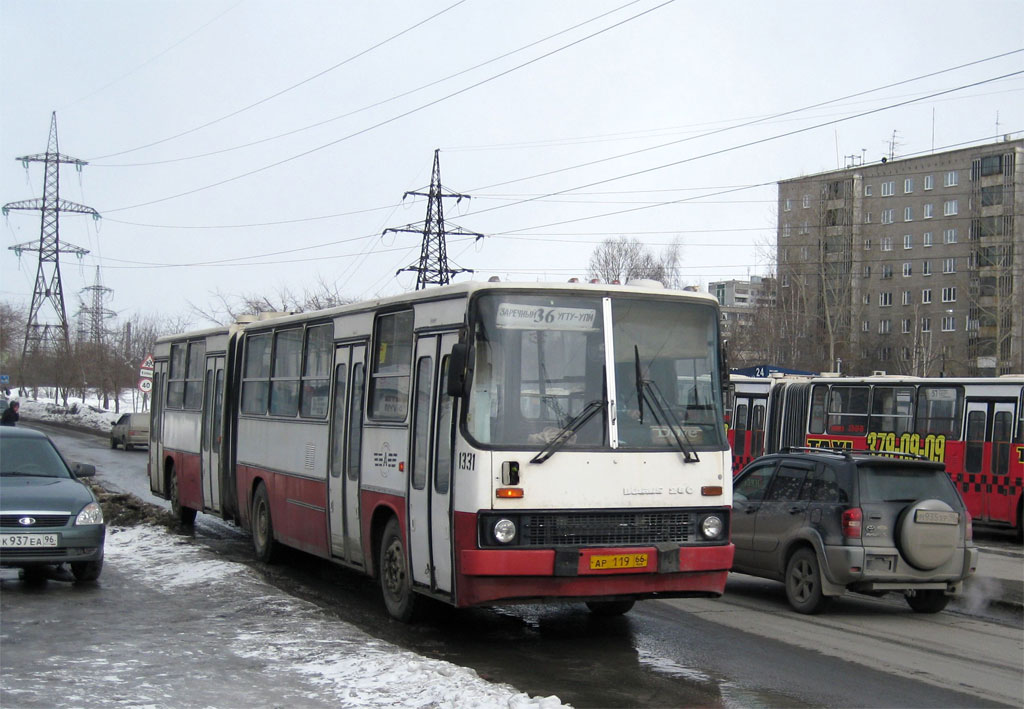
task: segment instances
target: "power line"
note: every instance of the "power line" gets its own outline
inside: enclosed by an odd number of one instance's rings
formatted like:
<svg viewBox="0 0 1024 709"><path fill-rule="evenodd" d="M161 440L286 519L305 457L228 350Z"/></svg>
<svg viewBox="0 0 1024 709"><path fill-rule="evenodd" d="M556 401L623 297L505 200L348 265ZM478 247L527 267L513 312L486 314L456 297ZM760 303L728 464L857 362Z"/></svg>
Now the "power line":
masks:
<svg viewBox="0 0 1024 709"><path fill-rule="evenodd" d="M119 212L160 203L210 189L251 176L307 156L406 117L524 68L626 24L671 4L674 0L666 0L660 4L630 17L509 69L398 115L335 140L292 156L229 178L197 188L162 198L124 207L105 210L105 213Z"/></svg>
<svg viewBox="0 0 1024 709"><path fill-rule="evenodd" d="M170 141L198 131L240 114L280 96L335 70L425 24L464 3L467 0L458 0L454 4L352 56L299 82L237 110L208 122L171 136L134 148L93 158L92 160L99 160L134 152Z"/></svg>

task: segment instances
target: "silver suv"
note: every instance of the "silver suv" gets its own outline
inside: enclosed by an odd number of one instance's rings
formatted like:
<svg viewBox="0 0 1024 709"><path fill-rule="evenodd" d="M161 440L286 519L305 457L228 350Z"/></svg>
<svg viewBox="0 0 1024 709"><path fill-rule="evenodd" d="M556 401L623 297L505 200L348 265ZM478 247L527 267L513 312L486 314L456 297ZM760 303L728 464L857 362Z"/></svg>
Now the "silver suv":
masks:
<svg viewBox="0 0 1024 709"><path fill-rule="evenodd" d="M910 607L916 612L935 613L944 609L952 596L962 593L963 581L976 570L978 553L973 544L970 516L942 464L899 454L884 457L827 449L789 449L754 460L735 478L732 540L735 546L734 571L784 582L788 601L796 611L809 614L822 610L833 598L850 591L879 596L894 591L903 593Z"/></svg>

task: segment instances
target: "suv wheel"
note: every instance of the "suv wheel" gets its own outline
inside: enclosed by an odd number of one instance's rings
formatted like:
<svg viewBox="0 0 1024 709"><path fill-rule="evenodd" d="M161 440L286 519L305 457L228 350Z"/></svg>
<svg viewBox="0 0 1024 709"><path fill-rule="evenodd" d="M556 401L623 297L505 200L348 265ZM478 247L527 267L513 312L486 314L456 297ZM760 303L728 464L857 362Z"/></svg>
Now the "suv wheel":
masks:
<svg viewBox="0 0 1024 709"><path fill-rule="evenodd" d="M919 570L930 571L939 568L951 560L960 542L962 520L959 515L949 504L937 499L918 500L901 512L897 526L896 540L900 552L906 561ZM932 517L927 520L922 517Z"/></svg>
<svg viewBox="0 0 1024 709"><path fill-rule="evenodd" d="M906 599L908 604L915 612L922 613L937 613L943 610L948 604L950 597L940 590L923 590L907 596Z"/></svg>
<svg viewBox="0 0 1024 709"><path fill-rule="evenodd" d="M831 599L823 595L821 581L821 571L814 551L808 548L801 548L794 553L787 564L785 576L785 586L787 598L791 606L798 612L805 614L814 614L824 609Z"/></svg>

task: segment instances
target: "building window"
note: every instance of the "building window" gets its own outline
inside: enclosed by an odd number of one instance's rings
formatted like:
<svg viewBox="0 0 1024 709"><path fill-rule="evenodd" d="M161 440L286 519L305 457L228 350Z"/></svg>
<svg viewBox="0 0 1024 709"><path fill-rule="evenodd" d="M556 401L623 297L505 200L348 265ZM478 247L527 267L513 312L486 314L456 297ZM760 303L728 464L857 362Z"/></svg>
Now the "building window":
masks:
<svg viewBox="0 0 1024 709"><path fill-rule="evenodd" d="M895 209L886 209L881 211L881 224L890 224L894 223L894 217Z"/></svg>
<svg viewBox="0 0 1024 709"><path fill-rule="evenodd" d="M981 158L981 176L988 176L1002 173L1003 169L1002 162L1002 155L992 155Z"/></svg>
<svg viewBox="0 0 1024 709"><path fill-rule="evenodd" d="M883 197L892 196L894 193L894 181L890 181L881 183L881 194Z"/></svg>
<svg viewBox="0 0 1024 709"><path fill-rule="evenodd" d="M893 278L893 266L890 264L883 264L881 272L881 279L885 280Z"/></svg>
<svg viewBox="0 0 1024 709"><path fill-rule="evenodd" d="M880 247L881 251L893 251L893 238L890 236L886 236L881 239L880 243Z"/></svg>
<svg viewBox="0 0 1024 709"><path fill-rule="evenodd" d="M907 206L904 211L904 222L908 222L913 220L913 207Z"/></svg>
<svg viewBox="0 0 1024 709"><path fill-rule="evenodd" d="M1003 185L994 185L987 187L981 187L981 207L1001 205L1003 200Z"/></svg>
<svg viewBox="0 0 1024 709"><path fill-rule="evenodd" d="M955 302L957 297L957 290L955 286L951 287L946 287L942 288L942 302L945 303Z"/></svg>
<svg viewBox="0 0 1024 709"><path fill-rule="evenodd" d="M784 224L783 229L783 237L790 237L791 235L791 225L787 224Z"/></svg>
<svg viewBox="0 0 1024 709"><path fill-rule="evenodd" d="M784 211L789 212L787 211L791 211L792 207L792 199L788 198L784 200Z"/></svg>
<svg viewBox="0 0 1024 709"><path fill-rule="evenodd" d="M944 216L954 216L958 214L958 200L948 200L944 202Z"/></svg>
<svg viewBox="0 0 1024 709"><path fill-rule="evenodd" d="M904 277L908 277L912 276L912 265L910 262L906 262L903 264L903 268L902 272Z"/></svg>
<svg viewBox="0 0 1024 709"><path fill-rule="evenodd" d="M870 296L870 292L865 292L863 295L862 299L862 303L865 305L870 305L871 300Z"/></svg>
<svg viewBox="0 0 1024 709"><path fill-rule="evenodd" d="M911 304L912 292L909 290L903 290L902 303L905 307L906 306Z"/></svg>
<svg viewBox="0 0 1024 709"><path fill-rule="evenodd" d="M931 332L931 324L930 317L925 317L921 319L921 332Z"/></svg>
<svg viewBox="0 0 1024 709"><path fill-rule="evenodd" d="M904 183L904 193L906 194L913 193L914 189L914 181L912 177L908 177L910 178L905 178Z"/></svg>
<svg viewBox="0 0 1024 709"><path fill-rule="evenodd" d="M879 322L879 326L878 330L879 334L887 334L891 332L891 320L888 319L884 319Z"/></svg>
<svg viewBox="0 0 1024 709"><path fill-rule="evenodd" d="M806 261L809 257L809 251L808 246L805 245L800 247L800 256L802 260Z"/></svg>
<svg viewBox="0 0 1024 709"><path fill-rule="evenodd" d="M810 195L805 194L804 196L803 194L802 205L805 210L806 209L810 207Z"/></svg>
<svg viewBox="0 0 1024 709"><path fill-rule="evenodd" d="M872 270L872 267L869 265L865 265L863 268L863 277L866 278L870 278Z"/></svg>
<svg viewBox="0 0 1024 709"><path fill-rule="evenodd" d="M807 221L805 221L801 224L799 232L801 235L805 235L809 233L809 226Z"/></svg>
<svg viewBox="0 0 1024 709"><path fill-rule="evenodd" d="M956 258L948 258L943 260L943 274L949 274L956 273Z"/></svg>
<svg viewBox="0 0 1024 709"><path fill-rule="evenodd" d="M942 330L945 332L950 332L955 330L955 316L950 315L942 317Z"/></svg>
<svg viewBox="0 0 1024 709"><path fill-rule="evenodd" d="M787 274L783 274L782 277L782 284L781 282L782 287L789 287L790 283L789 282L789 275Z"/></svg>
<svg viewBox="0 0 1024 709"><path fill-rule="evenodd" d="M867 237L864 241L863 249L867 251L871 250L872 244L872 239Z"/></svg>
<svg viewBox="0 0 1024 709"><path fill-rule="evenodd" d="M903 245L904 249L911 249L913 246L913 240L911 234L906 234L903 238Z"/></svg>
<svg viewBox="0 0 1024 709"><path fill-rule="evenodd" d="M956 171L948 171L945 176L945 182L944 180L945 187L953 187L958 185L958 175Z"/></svg>
<svg viewBox="0 0 1024 709"><path fill-rule="evenodd" d="M953 228L944 230L944 243L949 244L953 244L957 243L957 229Z"/></svg>
<svg viewBox="0 0 1024 709"><path fill-rule="evenodd" d="M862 323L862 332L870 332L870 321L868 320L863 320Z"/></svg>
<svg viewBox="0 0 1024 709"><path fill-rule="evenodd" d="M881 292L879 299L879 307L892 307L892 292Z"/></svg>
<svg viewBox="0 0 1024 709"><path fill-rule="evenodd" d="M867 224L871 224L872 222L872 215L870 211L866 212L865 211L864 223Z"/></svg>
<svg viewBox="0 0 1024 709"><path fill-rule="evenodd" d="M864 195L870 197L873 193L873 189L871 184L865 184L864 187Z"/></svg>
<svg viewBox="0 0 1024 709"><path fill-rule="evenodd" d="M922 266L922 276L928 276L932 275L932 270L930 261L924 260Z"/></svg>
<svg viewBox="0 0 1024 709"><path fill-rule="evenodd" d="M928 219L933 218L933 203L926 203L923 207L923 218Z"/></svg>
<svg viewBox="0 0 1024 709"><path fill-rule="evenodd" d="M932 247L933 241L932 232L924 232L923 237L923 247Z"/></svg>
<svg viewBox="0 0 1024 709"><path fill-rule="evenodd" d="M928 304L932 302L932 289L922 289L922 304Z"/></svg>
<svg viewBox="0 0 1024 709"><path fill-rule="evenodd" d="M933 189L934 184L934 180L932 175L926 175L924 178L924 189L929 190Z"/></svg>
<svg viewBox="0 0 1024 709"><path fill-rule="evenodd" d="M912 319L904 319L902 322L902 333L907 334L911 332L912 323Z"/></svg>

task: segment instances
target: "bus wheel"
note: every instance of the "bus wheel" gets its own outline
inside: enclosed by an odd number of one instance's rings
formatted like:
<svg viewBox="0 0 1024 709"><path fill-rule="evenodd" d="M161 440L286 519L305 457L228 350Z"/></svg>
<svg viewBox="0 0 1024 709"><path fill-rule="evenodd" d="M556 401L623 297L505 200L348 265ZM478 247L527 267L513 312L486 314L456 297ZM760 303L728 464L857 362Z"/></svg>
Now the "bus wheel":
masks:
<svg viewBox="0 0 1024 709"><path fill-rule="evenodd" d="M264 483L260 482L257 487L253 497L251 513L252 535L255 555L257 559L265 563L274 563L278 558L279 547L274 538L273 526L268 494Z"/></svg>
<svg viewBox="0 0 1024 709"><path fill-rule="evenodd" d="M588 601L586 604L591 613L597 616L605 617L620 616L631 610L635 602L632 600L622 600L618 601Z"/></svg>
<svg viewBox="0 0 1024 709"><path fill-rule="evenodd" d="M179 488L176 473L172 467L169 477L169 493L172 515L184 525L192 525L196 519L197 510L187 507L181 505L179 497Z"/></svg>
<svg viewBox="0 0 1024 709"><path fill-rule="evenodd" d="M382 594L388 613L394 618L402 622L409 622L414 618L417 597L412 590L406 553L398 520L392 517L386 525L380 546L379 571Z"/></svg>

